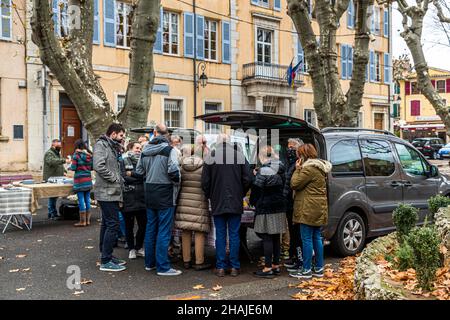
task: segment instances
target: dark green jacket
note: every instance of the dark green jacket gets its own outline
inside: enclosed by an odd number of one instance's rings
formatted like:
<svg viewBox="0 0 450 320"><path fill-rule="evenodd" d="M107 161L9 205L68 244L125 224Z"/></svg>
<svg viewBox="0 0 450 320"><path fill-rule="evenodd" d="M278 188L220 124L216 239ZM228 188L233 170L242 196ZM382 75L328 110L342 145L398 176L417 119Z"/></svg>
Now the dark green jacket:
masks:
<svg viewBox="0 0 450 320"><path fill-rule="evenodd" d="M65 159L61 157L60 152L56 151L54 148L50 148L45 154L44 158L43 179L45 181L46 181L51 177L57 177L64 176L65 171L64 164L67 163Z"/></svg>
<svg viewBox="0 0 450 320"><path fill-rule="evenodd" d="M331 171L332 165L328 161L316 159L310 159L303 164L301 169L296 169L291 179L291 189L295 192L294 201L293 222L299 224L303 224L316 227L326 225L328 221L327 183L326 178L327 173Z"/></svg>

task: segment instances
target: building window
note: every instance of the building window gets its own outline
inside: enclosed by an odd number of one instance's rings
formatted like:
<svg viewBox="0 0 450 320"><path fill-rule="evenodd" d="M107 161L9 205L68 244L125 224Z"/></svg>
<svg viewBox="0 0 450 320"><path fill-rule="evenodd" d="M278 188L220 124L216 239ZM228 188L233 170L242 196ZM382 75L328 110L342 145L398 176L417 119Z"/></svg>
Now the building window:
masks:
<svg viewBox="0 0 450 320"><path fill-rule="evenodd" d="M23 140L24 138L24 126L22 125L13 125L13 139L16 140Z"/></svg>
<svg viewBox="0 0 450 320"><path fill-rule="evenodd" d="M117 112L120 112L122 110L125 105L125 103L126 95L122 94L118 94L116 100L116 106Z"/></svg>
<svg viewBox="0 0 450 320"><path fill-rule="evenodd" d="M205 105L205 114L208 114L218 112L221 110L221 105L220 103L216 103L206 102ZM217 132L221 131L219 127L219 125L215 124L205 123L205 131L210 132Z"/></svg>
<svg viewBox="0 0 450 320"><path fill-rule="evenodd" d="M379 35L380 33L380 8L376 7L377 6L372 5L371 9L372 13L371 18L371 32L374 34Z"/></svg>
<svg viewBox="0 0 450 320"><path fill-rule="evenodd" d="M411 94L420 94L420 91L418 87L418 83L416 82L411 82Z"/></svg>
<svg viewBox="0 0 450 320"><path fill-rule="evenodd" d="M132 15L132 9L131 5L126 3L120 2L116 2L116 8L117 12L116 19L116 45L121 47L125 47L130 48L131 37Z"/></svg>
<svg viewBox="0 0 450 320"><path fill-rule="evenodd" d="M12 5L12 1L10 0L0 0L0 39L5 39L10 40L12 37L12 33L11 29L12 25L12 11L11 9Z"/></svg>
<svg viewBox="0 0 450 320"><path fill-rule="evenodd" d="M251 0L251 2L252 4L268 8L269 6L269 0Z"/></svg>
<svg viewBox="0 0 450 320"><path fill-rule="evenodd" d="M311 109L305 109L304 112L304 120L310 124L314 126L316 126L316 115L315 110Z"/></svg>
<svg viewBox="0 0 450 320"><path fill-rule="evenodd" d="M164 117L165 123L167 127L181 127L182 109L181 104L182 106L182 101L178 100L167 99L165 100L164 101Z"/></svg>
<svg viewBox="0 0 450 320"><path fill-rule="evenodd" d="M215 21L205 19L204 36L204 58L207 60L211 60L216 61L217 59L217 22Z"/></svg>
<svg viewBox="0 0 450 320"><path fill-rule="evenodd" d="M439 93L446 93L446 81L444 80L439 80L437 81L436 82L436 88Z"/></svg>
<svg viewBox="0 0 450 320"><path fill-rule="evenodd" d="M179 17L177 13L170 12L164 11L163 14L163 51L164 53L177 55L179 51L179 34L178 30L179 22Z"/></svg>
<svg viewBox="0 0 450 320"><path fill-rule="evenodd" d="M376 82L380 82L381 80L381 53L375 52L374 58L375 70L375 80Z"/></svg>
<svg viewBox="0 0 450 320"><path fill-rule="evenodd" d="M414 100L410 102L410 110L411 116L420 116L421 111L420 108L420 101L418 100Z"/></svg>
<svg viewBox="0 0 450 320"><path fill-rule="evenodd" d="M261 28L257 28L257 62L271 64L272 62L272 47L273 31Z"/></svg>
<svg viewBox="0 0 450 320"><path fill-rule="evenodd" d="M357 125L358 128L363 128L363 114L362 112L358 112Z"/></svg>

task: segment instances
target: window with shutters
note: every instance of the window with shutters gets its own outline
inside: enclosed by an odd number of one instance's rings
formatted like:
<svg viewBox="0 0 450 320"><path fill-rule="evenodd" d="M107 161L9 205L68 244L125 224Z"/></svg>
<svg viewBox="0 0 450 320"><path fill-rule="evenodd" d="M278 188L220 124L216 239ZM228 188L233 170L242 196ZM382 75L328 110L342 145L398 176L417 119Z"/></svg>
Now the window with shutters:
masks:
<svg viewBox="0 0 450 320"><path fill-rule="evenodd" d="M130 4L121 2L116 2L116 46L128 48L130 47L131 39L132 13L132 8Z"/></svg>
<svg viewBox="0 0 450 320"><path fill-rule="evenodd" d="M355 26L355 16L356 18L355 11L355 6L353 0L350 0L347 11L347 27L351 29L353 29Z"/></svg>
<svg viewBox="0 0 450 320"><path fill-rule="evenodd" d="M304 120L310 124L314 126L316 126L316 114L314 109L305 109L304 112Z"/></svg>
<svg viewBox="0 0 450 320"><path fill-rule="evenodd" d="M218 25L217 21L216 21L205 19L204 30L204 57L206 60L217 61L217 45L218 37L217 39L218 29Z"/></svg>
<svg viewBox="0 0 450 320"><path fill-rule="evenodd" d="M221 103L207 102L205 104L205 114L208 114L217 112L221 111ZM221 131L219 125L215 124L207 123L205 123L205 131L210 132L208 133L213 133Z"/></svg>
<svg viewBox="0 0 450 320"><path fill-rule="evenodd" d="M24 138L24 126L22 125L13 125L13 139L16 140L23 140Z"/></svg>
<svg viewBox="0 0 450 320"><path fill-rule="evenodd" d="M436 90L440 93L446 93L446 81L444 80L437 80L436 83Z"/></svg>
<svg viewBox="0 0 450 320"><path fill-rule="evenodd" d="M377 52L375 52L374 57L374 64L375 70L374 81L376 82L380 82L381 80L381 53Z"/></svg>
<svg viewBox="0 0 450 320"><path fill-rule="evenodd" d="M363 128L363 112L358 112L357 125L357 127L362 128Z"/></svg>
<svg viewBox="0 0 450 320"><path fill-rule="evenodd" d="M410 110L411 116L420 116L420 101L418 100L414 100L410 102Z"/></svg>
<svg viewBox="0 0 450 320"><path fill-rule="evenodd" d="M117 112L119 112L124 108L125 104L126 95L124 94L118 94L116 97L116 108Z"/></svg>
<svg viewBox="0 0 450 320"><path fill-rule="evenodd" d="M181 127L182 125L182 100L166 99L164 101L164 123L165 123L167 127Z"/></svg>
<svg viewBox="0 0 450 320"><path fill-rule="evenodd" d="M372 15L371 16L371 32L377 35L381 34L380 33L380 8L376 6L373 5L371 8Z"/></svg>
<svg viewBox="0 0 450 320"><path fill-rule="evenodd" d="M257 28L257 62L270 64L271 62L272 64L272 47L273 31L261 28Z"/></svg>
<svg viewBox="0 0 450 320"><path fill-rule="evenodd" d="M269 0L251 0L251 3L255 5L261 6L267 8L269 7Z"/></svg>
<svg viewBox="0 0 450 320"><path fill-rule="evenodd" d="M179 15L173 12L163 11L163 52L169 54L177 55L179 51Z"/></svg>
<svg viewBox="0 0 450 320"><path fill-rule="evenodd" d="M69 35L69 25L68 4L68 0L54 0L52 1L53 9L53 20L54 24L55 32L59 37L68 37Z"/></svg>
<svg viewBox="0 0 450 320"><path fill-rule="evenodd" d="M11 40L12 38L12 0L0 0L0 39L5 40Z"/></svg>

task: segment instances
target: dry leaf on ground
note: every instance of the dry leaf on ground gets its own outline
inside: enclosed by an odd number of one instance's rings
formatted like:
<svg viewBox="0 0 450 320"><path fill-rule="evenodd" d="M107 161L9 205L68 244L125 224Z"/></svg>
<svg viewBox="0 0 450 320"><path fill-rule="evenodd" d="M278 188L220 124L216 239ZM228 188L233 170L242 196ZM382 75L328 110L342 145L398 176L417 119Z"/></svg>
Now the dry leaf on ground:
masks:
<svg viewBox="0 0 450 320"><path fill-rule="evenodd" d="M201 284L197 285L192 288L196 290L205 289L205 287Z"/></svg>
<svg viewBox="0 0 450 320"><path fill-rule="evenodd" d="M91 246L85 246L85 249L92 249L95 247Z"/></svg>
<svg viewBox="0 0 450 320"><path fill-rule="evenodd" d="M76 295L80 295L84 293L84 291L76 291L72 294Z"/></svg>
<svg viewBox="0 0 450 320"><path fill-rule="evenodd" d="M31 271L31 268L26 268L22 269L22 272L26 272Z"/></svg>
<svg viewBox="0 0 450 320"><path fill-rule="evenodd" d="M23 291L27 288L17 288L16 291L21 292L19 291Z"/></svg>
<svg viewBox="0 0 450 320"><path fill-rule="evenodd" d="M8 271L11 273L15 273L20 271L20 269L12 269Z"/></svg>
<svg viewBox="0 0 450 320"><path fill-rule="evenodd" d="M216 291L220 291L223 287L219 285L217 285L213 287L212 290Z"/></svg>
<svg viewBox="0 0 450 320"><path fill-rule="evenodd" d="M17 257L15 258L23 258L27 256L26 254L20 254L15 256Z"/></svg>
<svg viewBox="0 0 450 320"><path fill-rule="evenodd" d="M87 284L91 284L94 282L92 280L82 279L80 283L80 284L84 285Z"/></svg>

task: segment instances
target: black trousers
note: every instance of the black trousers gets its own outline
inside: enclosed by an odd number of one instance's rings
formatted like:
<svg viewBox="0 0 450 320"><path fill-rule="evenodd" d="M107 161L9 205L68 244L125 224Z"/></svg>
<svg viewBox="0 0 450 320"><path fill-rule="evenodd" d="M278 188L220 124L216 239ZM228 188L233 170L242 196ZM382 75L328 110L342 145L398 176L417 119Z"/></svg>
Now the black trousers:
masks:
<svg viewBox="0 0 450 320"><path fill-rule="evenodd" d="M139 250L143 248L143 246L146 230L147 218L146 209L142 210L129 212L123 212L123 216L125 221L126 234L125 234L128 247L129 250L136 249L134 250ZM135 237L134 232L135 219L136 219L138 227Z"/></svg>
<svg viewBox="0 0 450 320"><path fill-rule="evenodd" d="M301 242L300 229L299 224L293 224L293 203L292 205L288 204L288 206L286 214L288 222L288 225L290 237L290 241L289 252L290 258L298 258L300 255L300 260L302 255L298 253L300 252L301 254Z"/></svg>
<svg viewBox="0 0 450 320"><path fill-rule="evenodd" d="M280 265L281 245L281 234L275 234L257 233L258 236L263 240L263 244L265 260L265 267L270 268L274 265Z"/></svg>

